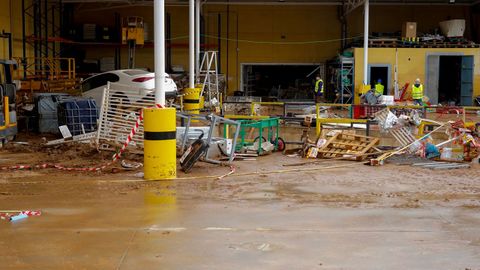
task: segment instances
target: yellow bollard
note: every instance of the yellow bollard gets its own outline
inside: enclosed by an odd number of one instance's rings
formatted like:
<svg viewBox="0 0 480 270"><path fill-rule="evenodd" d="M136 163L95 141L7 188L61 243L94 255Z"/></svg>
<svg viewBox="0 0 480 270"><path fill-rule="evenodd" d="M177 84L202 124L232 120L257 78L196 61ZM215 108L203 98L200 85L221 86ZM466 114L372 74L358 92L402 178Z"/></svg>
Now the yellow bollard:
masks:
<svg viewBox="0 0 480 270"><path fill-rule="evenodd" d="M9 103L9 98L8 96L4 96L4 117L5 127L7 127L8 128L10 124L10 120Z"/></svg>
<svg viewBox="0 0 480 270"><path fill-rule="evenodd" d="M144 109L144 179L149 180L161 180L176 179L176 112L175 108L162 108L158 109Z"/></svg>
<svg viewBox="0 0 480 270"><path fill-rule="evenodd" d="M201 89L197 88L188 88L185 90L186 94L184 97L183 103L184 105L184 109L187 113L196 114L198 115L200 112L200 98L199 96ZM198 120L192 120L192 122L198 122Z"/></svg>

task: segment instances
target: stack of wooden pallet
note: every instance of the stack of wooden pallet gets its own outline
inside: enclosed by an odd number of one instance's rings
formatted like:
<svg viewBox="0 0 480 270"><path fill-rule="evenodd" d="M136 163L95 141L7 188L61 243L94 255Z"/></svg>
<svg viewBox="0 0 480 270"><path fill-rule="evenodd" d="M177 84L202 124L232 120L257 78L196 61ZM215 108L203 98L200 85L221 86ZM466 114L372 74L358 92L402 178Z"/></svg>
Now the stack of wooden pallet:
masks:
<svg viewBox="0 0 480 270"><path fill-rule="evenodd" d="M342 132L337 132L334 136L330 137L324 145L320 148L318 150L317 158L341 158L339 157L350 158L359 161L363 160L367 156L366 154L370 153L375 152L374 146L379 143L379 139L377 138L353 134Z"/></svg>

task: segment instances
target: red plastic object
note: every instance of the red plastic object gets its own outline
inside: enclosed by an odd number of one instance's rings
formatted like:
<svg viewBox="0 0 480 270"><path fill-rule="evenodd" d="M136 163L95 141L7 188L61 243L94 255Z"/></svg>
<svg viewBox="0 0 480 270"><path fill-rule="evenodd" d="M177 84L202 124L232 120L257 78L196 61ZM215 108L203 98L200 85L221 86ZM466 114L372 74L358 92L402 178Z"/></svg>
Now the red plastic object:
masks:
<svg viewBox="0 0 480 270"><path fill-rule="evenodd" d="M360 119L364 117L365 115L365 108L364 106L360 106L356 105L355 107L354 105L353 114L353 118L356 119Z"/></svg>
<svg viewBox="0 0 480 270"><path fill-rule="evenodd" d="M400 98L400 101L403 101L404 99L404 97L406 93L409 86L409 83L406 83L403 88L402 91Z"/></svg>

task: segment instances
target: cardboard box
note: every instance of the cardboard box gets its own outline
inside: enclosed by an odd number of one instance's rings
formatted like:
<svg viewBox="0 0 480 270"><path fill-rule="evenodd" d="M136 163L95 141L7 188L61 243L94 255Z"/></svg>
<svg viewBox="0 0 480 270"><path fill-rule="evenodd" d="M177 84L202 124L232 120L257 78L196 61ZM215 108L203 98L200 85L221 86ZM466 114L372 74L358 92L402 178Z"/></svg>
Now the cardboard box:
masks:
<svg viewBox="0 0 480 270"><path fill-rule="evenodd" d="M439 23L441 29L444 35L448 37L462 37L464 36L465 28L465 20L461 19L456 19L458 20L452 20L444 21Z"/></svg>
<svg viewBox="0 0 480 270"><path fill-rule="evenodd" d="M417 29L417 23L415 22L405 22L402 29L402 37L407 38L414 38L416 37Z"/></svg>

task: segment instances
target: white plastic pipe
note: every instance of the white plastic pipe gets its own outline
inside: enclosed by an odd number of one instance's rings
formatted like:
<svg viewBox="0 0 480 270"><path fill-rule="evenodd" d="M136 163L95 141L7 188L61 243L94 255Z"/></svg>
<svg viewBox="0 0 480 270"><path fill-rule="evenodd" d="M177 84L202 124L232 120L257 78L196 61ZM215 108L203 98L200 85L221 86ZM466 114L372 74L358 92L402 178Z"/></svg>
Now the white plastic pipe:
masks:
<svg viewBox="0 0 480 270"><path fill-rule="evenodd" d="M368 81L368 56L369 28L369 0L365 0L364 7L364 67L363 72L364 70L363 77L363 81L364 85L368 85L367 79Z"/></svg>
<svg viewBox="0 0 480 270"><path fill-rule="evenodd" d="M195 56L194 47L194 43L195 39L194 32L195 28L194 28L195 2L194 0L189 0L189 88L194 88L195 65L195 61L194 54Z"/></svg>
<svg viewBox="0 0 480 270"><path fill-rule="evenodd" d="M196 62L195 68L197 76L197 80L200 72L200 28L201 0L196 0L195 13L195 39L196 37L195 46L195 58Z"/></svg>
<svg viewBox="0 0 480 270"><path fill-rule="evenodd" d="M155 0L154 3L154 53L155 79L155 103L162 106L165 106L165 40L165 0Z"/></svg>

